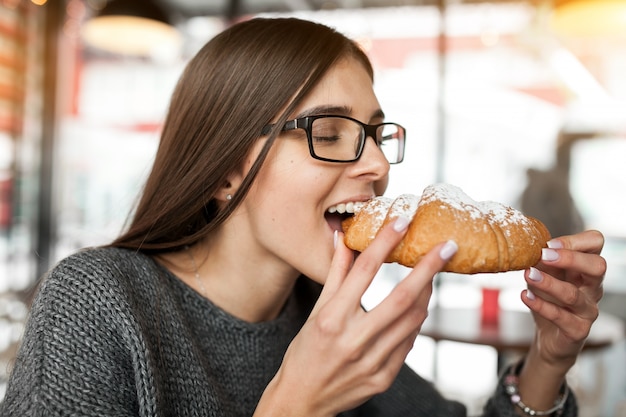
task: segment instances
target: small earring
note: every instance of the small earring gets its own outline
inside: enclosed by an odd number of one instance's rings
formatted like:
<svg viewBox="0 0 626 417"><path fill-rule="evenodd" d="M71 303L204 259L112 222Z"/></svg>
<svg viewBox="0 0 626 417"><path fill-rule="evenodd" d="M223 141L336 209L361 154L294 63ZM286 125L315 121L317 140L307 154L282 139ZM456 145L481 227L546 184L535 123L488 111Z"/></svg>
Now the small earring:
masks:
<svg viewBox="0 0 626 417"><path fill-rule="evenodd" d="M226 200L230 201L232 199L232 195L231 194L227 194L226 196Z"/></svg>

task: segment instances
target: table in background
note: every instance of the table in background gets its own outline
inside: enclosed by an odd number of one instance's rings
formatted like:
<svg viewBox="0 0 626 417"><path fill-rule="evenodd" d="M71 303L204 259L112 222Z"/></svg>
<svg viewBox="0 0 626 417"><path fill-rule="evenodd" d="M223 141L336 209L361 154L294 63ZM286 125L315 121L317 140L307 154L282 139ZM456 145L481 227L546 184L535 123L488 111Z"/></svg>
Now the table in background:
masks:
<svg viewBox="0 0 626 417"><path fill-rule="evenodd" d="M535 326L531 313L526 311L500 310L496 322L483 323L482 312L480 308L444 308L436 306L429 310L429 315L422 327L420 334L431 338L436 341L443 340L491 346L501 353L508 351L525 351L529 349L534 337ZM590 334L584 346L584 350L605 348L624 338L624 324L622 320L608 313L601 311L598 318L591 328Z"/></svg>

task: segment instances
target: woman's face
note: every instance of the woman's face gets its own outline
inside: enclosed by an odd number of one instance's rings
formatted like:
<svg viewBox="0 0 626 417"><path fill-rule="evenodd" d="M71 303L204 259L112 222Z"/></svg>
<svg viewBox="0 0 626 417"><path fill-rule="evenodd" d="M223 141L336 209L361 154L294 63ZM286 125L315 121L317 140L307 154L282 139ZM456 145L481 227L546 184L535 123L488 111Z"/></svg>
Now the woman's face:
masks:
<svg viewBox="0 0 626 417"><path fill-rule="evenodd" d="M249 256L265 265L274 263L277 273L303 274L323 284L326 279L334 249L334 230L340 228L339 219L329 214L329 209L348 202L363 201L383 192L386 187L389 165L373 139L368 136L361 158L353 163L339 163L320 161L310 156L305 130L299 129L282 133L275 141L264 165L244 201L230 219L244 222L252 241L245 242ZM353 59L345 59L336 64L290 116L290 120L305 114L332 114L349 116L367 124L375 124L383 122L382 110L374 93L371 79L360 63ZM264 140L262 139L250 155L244 168L245 174L255 159Z"/></svg>

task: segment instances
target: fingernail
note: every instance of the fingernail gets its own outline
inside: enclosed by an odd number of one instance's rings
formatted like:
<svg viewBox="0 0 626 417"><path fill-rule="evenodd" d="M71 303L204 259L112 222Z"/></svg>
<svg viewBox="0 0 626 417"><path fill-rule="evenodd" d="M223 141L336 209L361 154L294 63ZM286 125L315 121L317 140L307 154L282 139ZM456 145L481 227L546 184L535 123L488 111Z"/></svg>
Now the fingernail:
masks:
<svg viewBox="0 0 626 417"><path fill-rule="evenodd" d="M551 240L547 242L547 244L549 248L558 249L563 248L563 246L561 242L557 240Z"/></svg>
<svg viewBox="0 0 626 417"><path fill-rule="evenodd" d="M458 250L458 246L455 241L451 240L450 240L446 242L446 244L441 248L440 253L440 255L441 259L445 260L449 260Z"/></svg>
<svg viewBox="0 0 626 417"><path fill-rule="evenodd" d="M538 282L541 281L542 277L542 275L540 271L533 267L530 267L529 278L534 281Z"/></svg>
<svg viewBox="0 0 626 417"><path fill-rule="evenodd" d="M408 218L403 216L399 216L395 221L393 227L395 231L400 232L406 230L410 222L410 218L409 220Z"/></svg>
<svg viewBox="0 0 626 417"><path fill-rule="evenodd" d="M558 252L552 249L544 248L542 250L542 260L547 261L554 261L558 259L559 257Z"/></svg>
<svg viewBox="0 0 626 417"><path fill-rule="evenodd" d="M533 293L529 290L527 290L527 294L526 294L528 299L533 300L537 299L536 298L534 294L535 293Z"/></svg>
<svg viewBox="0 0 626 417"><path fill-rule="evenodd" d="M334 241L333 239L334 248L336 249L338 241L338 232L336 229L334 232Z"/></svg>

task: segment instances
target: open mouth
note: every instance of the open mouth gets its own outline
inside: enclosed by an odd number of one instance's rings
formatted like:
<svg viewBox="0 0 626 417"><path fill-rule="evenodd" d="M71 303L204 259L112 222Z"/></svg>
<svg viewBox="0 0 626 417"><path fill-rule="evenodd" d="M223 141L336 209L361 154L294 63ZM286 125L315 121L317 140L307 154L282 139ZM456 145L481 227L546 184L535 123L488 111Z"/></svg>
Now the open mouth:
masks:
<svg viewBox="0 0 626 417"><path fill-rule="evenodd" d="M347 218L353 216L358 209L363 204L359 202L349 202L335 205L328 208L325 214L325 218L327 222L333 231L342 231L341 222Z"/></svg>

